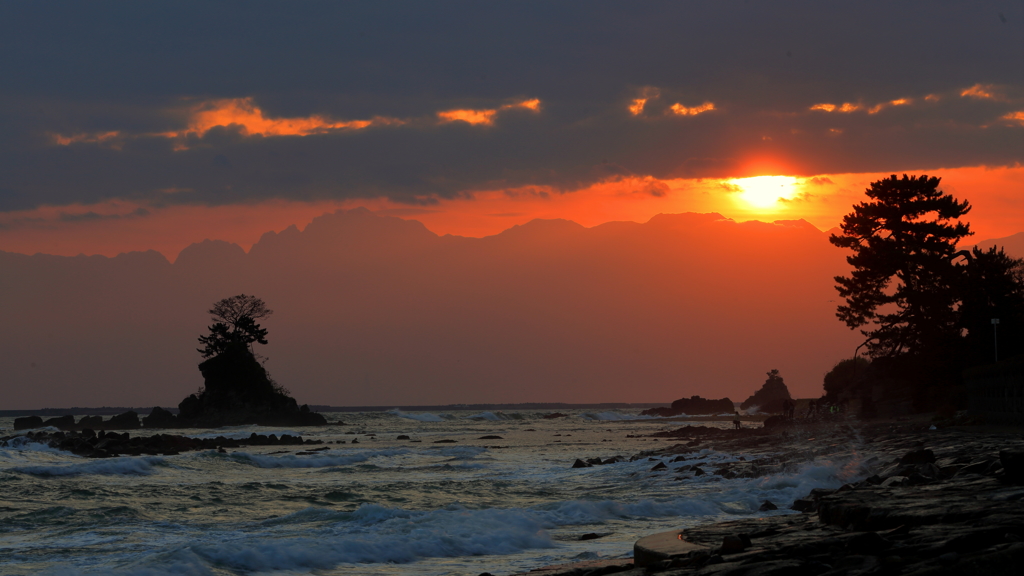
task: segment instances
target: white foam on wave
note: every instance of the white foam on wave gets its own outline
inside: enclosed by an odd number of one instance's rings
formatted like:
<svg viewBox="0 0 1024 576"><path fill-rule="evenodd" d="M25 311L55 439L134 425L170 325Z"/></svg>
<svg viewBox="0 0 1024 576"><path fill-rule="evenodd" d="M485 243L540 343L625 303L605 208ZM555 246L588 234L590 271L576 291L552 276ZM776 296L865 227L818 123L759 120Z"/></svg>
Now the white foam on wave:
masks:
<svg viewBox="0 0 1024 576"><path fill-rule="evenodd" d="M509 413L484 411L479 413L463 417L464 419L478 421L496 421L519 420L525 419L521 413Z"/></svg>
<svg viewBox="0 0 1024 576"><path fill-rule="evenodd" d="M453 460L465 460L474 458L488 451L487 447L477 446L445 446L447 447L429 448L424 452L427 455L438 455L447 457Z"/></svg>
<svg viewBox="0 0 1024 576"><path fill-rule="evenodd" d="M236 571L307 570L328 569L347 564L376 563L406 563L429 557L451 557L515 553L526 549L553 547L552 541L539 523L526 515L512 511L473 511L461 509L390 514L385 510L376 511L364 510L370 507L383 509L376 505L365 505L352 515L375 526L375 531L356 534L335 529L326 530L316 536L283 539L247 538L210 545L192 546L192 551L208 563Z"/></svg>
<svg viewBox="0 0 1024 576"><path fill-rule="evenodd" d="M319 453L301 456L293 454L277 455L254 454L238 451L224 455L211 451L203 454L208 457L222 457L239 462L254 465L261 468L318 468L349 465L364 462L376 457L388 457L410 453L408 449L387 449L385 450L377 450L355 451L339 453Z"/></svg>
<svg viewBox="0 0 1024 576"><path fill-rule="evenodd" d="M424 422L442 422L446 420L440 416L430 413L410 413L404 412L398 409L394 409L387 412L387 413L398 417Z"/></svg>
<svg viewBox="0 0 1024 576"><path fill-rule="evenodd" d="M0 448L5 448L9 450L0 450L0 457L8 458L19 452L39 452L57 454L68 454L68 453L33 439L26 436L15 436L0 443Z"/></svg>
<svg viewBox="0 0 1024 576"><path fill-rule="evenodd" d="M164 462L163 457L146 456L148 457L124 457L92 460L87 462L69 464L20 466L10 468L11 471L35 476L48 477L62 477L84 475L148 475L153 473L153 466Z"/></svg>
<svg viewBox="0 0 1024 576"><path fill-rule="evenodd" d="M857 478L857 458L845 460L822 460L805 464L794 471L755 479L719 480L713 490L679 489L676 496L639 499L635 501L589 500L558 501L531 508L469 509L457 504L434 510L413 510L366 503L352 512L313 507L258 523L263 528L218 533L213 537L145 558L131 567L111 574L197 574L304 571L350 569L357 574L365 564L408 563L427 558L512 554L533 549L557 547L547 531L557 528L642 519L691 518L721 519L764 514L757 511L762 501L769 498L781 508L772 514L783 514L790 503L816 487L835 487ZM444 450L464 449L470 447L448 447ZM732 456L720 453L723 460ZM281 456L277 461L291 461Z"/></svg>
<svg viewBox="0 0 1024 576"><path fill-rule="evenodd" d="M603 421L624 421L641 420L658 419L658 416L642 415L629 415L611 411L595 413L588 412L581 414L582 418L590 420Z"/></svg>
<svg viewBox="0 0 1024 576"><path fill-rule="evenodd" d="M365 504L352 513L313 509L289 515L301 525L312 521L322 524L312 528L304 525L300 536L272 537L266 533L238 532L222 533L201 543L187 545L169 553L156 554L140 560L130 567L103 571L106 575L136 574L155 576L186 574L205 575L229 573L303 572L351 567L352 573L360 573L360 567L368 563L407 563L426 558L513 554L524 550L555 547L542 522L533 515L516 510L470 510L457 506L427 512L396 509L373 504ZM89 572L70 570L61 574L83 574Z"/></svg>

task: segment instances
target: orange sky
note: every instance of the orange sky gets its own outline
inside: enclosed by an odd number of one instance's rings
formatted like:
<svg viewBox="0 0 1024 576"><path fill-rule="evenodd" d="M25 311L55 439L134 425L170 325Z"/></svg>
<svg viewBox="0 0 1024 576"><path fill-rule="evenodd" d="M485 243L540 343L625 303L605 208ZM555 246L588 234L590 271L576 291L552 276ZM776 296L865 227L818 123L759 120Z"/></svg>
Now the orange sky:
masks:
<svg viewBox="0 0 1024 576"><path fill-rule="evenodd" d="M624 220L642 222L659 213L716 212L737 220L773 220L805 219L824 231L838 225L851 205L864 199L863 192L870 182L889 175L885 173L865 174L836 174L768 180L617 178L574 191L562 192L550 187L538 186L510 190L478 191L461 198L419 206L402 205L385 199L308 202L274 200L248 204L219 206L175 205L163 207L120 201L91 205L71 205L0 214L0 250L30 254L38 252L62 255L97 254L112 256L125 251L156 249L172 260L185 246L209 238L235 242L247 249L266 231L279 231L294 223L301 228L317 216L341 208L364 206L383 213L418 220L437 233L480 237L493 234L535 218L565 218L589 227L608 221ZM1005 237L1024 230L1024 167L988 169L981 167L930 170L926 173L942 176L942 188L957 197L970 200L974 207L967 219L976 233L972 240ZM913 175L924 171L906 170Z"/></svg>

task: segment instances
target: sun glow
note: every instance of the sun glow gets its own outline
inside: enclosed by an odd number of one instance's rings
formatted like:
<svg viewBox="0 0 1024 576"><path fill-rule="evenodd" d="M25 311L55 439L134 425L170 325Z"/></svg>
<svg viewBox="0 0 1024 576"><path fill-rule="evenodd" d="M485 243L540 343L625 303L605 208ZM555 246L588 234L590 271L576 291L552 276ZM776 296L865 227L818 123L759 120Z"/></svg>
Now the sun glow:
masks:
<svg viewBox="0 0 1024 576"><path fill-rule="evenodd" d="M739 189L741 200L751 207L760 209L775 208L780 200L789 200L796 192L795 186L798 182L797 178L789 176L757 176L727 180L726 183Z"/></svg>

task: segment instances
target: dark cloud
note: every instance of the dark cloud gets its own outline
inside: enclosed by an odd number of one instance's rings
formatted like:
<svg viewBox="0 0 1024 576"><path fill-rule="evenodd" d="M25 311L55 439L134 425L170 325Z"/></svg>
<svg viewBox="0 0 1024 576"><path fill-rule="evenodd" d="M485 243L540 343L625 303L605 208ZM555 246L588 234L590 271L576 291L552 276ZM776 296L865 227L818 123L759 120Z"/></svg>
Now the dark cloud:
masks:
<svg viewBox="0 0 1024 576"><path fill-rule="evenodd" d="M106 220L115 220L148 216L151 212L145 208L139 208L127 214L100 214L94 211L90 211L83 213L59 213L58 220L62 222L76 222Z"/></svg>
<svg viewBox="0 0 1024 576"><path fill-rule="evenodd" d="M824 2L680 2L440 3L190 3L93 6L7 3L0 7L0 152L0 211L120 198L150 202L222 204L278 197L309 199L386 196L415 206L475 189L503 189L535 185L565 190L620 176L713 177L733 175L752 158L772 157L805 174L1008 164L1024 157L1023 125L999 118L1024 107L1020 69L1024 12L1018 2L939 4L932 2L829 4ZM251 98L270 118L319 116L342 120L401 118L407 123L306 136L247 137L240 126L221 127L177 141L157 134L185 129L192 106L217 98ZM541 99L541 111L511 110L497 115L493 127L434 123L436 112L458 108L491 109L528 97ZM808 110L814 104L848 102L863 108L850 114ZM977 84L994 86L1000 100L960 96L961 91ZM696 107L712 101L716 109L693 116L674 116L670 106ZM626 107L639 97L649 98L641 115L631 116ZM866 109L903 98L913 102L867 114ZM56 145L56 137L81 137L68 146Z"/></svg>

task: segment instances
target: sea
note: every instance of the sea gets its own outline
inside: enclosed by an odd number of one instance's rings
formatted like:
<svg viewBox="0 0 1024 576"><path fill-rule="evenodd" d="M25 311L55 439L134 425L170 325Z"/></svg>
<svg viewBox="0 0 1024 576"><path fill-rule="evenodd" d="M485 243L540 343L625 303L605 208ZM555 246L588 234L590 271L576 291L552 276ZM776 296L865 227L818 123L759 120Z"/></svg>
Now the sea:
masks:
<svg viewBox="0 0 1024 576"><path fill-rule="evenodd" d="M296 429L248 426L174 431L187 436L247 438L252 432L296 435L325 442L316 446L265 446L153 456L86 459L19 436L0 446L0 575L390 575L507 575L553 564L631 557L633 543L644 535L724 520L793 513L788 507L815 487L835 488L855 479L849 461L821 458L795 464L787 472L759 478L727 480L713 474L695 477L674 469L689 463L708 468L747 457L743 454L683 448L681 461L649 455L678 442L646 435L687 425L685 421L645 417L631 412L566 411L566 417L545 418L551 411L427 412L327 412L328 426ZM575 459L624 457L620 463L573 469ZM13 435L13 418L0 418L0 437ZM731 419L691 424L732 427ZM758 511L765 499L779 506L775 512ZM650 471L663 460L668 471Z"/></svg>

